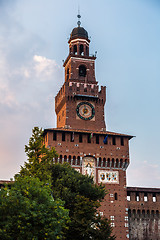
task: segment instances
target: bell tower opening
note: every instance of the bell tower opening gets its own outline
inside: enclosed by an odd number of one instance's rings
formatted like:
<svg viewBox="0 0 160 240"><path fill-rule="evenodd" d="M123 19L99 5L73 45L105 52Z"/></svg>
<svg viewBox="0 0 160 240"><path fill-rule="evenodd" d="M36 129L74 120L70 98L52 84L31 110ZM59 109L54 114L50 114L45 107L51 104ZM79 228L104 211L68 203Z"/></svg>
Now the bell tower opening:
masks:
<svg viewBox="0 0 160 240"><path fill-rule="evenodd" d="M84 55L84 47L81 43L80 48L80 55Z"/></svg>
<svg viewBox="0 0 160 240"><path fill-rule="evenodd" d="M79 68L79 76L82 77L86 77L86 67L84 65L80 65Z"/></svg>
<svg viewBox="0 0 160 240"><path fill-rule="evenodd" d="M74 55L77 55L77 45L74 45Z"/></svg>

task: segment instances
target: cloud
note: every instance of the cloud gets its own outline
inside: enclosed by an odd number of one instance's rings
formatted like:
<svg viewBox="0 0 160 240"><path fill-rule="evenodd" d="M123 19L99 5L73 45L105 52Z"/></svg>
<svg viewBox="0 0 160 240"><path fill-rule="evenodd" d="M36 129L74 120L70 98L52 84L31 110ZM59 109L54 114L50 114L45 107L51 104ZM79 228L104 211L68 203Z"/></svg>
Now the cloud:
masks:
<svg viewBox="0 0 160 240"><path fill-rule="evenodd" d="M131 165L127 172L128 180L129 185L128 183L127 185L131 186L142 187L159 187L160 178L158 164L153 164L149 163L146 161L140 162L140 160L138 166L133 166L134 164ZM138 185L137 182L137 178L138 180Z"/></svg>
<svg viewBox="0 0 160 240"><path fill-rule="evenodd" d="M46 57L42 56L34 55L33 59L35 64L34 69L37 77L41 77L40 80L42 81L46 81L52 77L54 73L55 73L57 69L60 69L59 65L57 64L55 60L47 59Z"/></svg>
<svg viewBox="0 0 160 240"><path fill-rule="evenodd" d="M0 112L0 130L1 134L0 143L0 173L1 179L8 179L18 172L25 159L24 146L28 141L31 134L31 129L35 126L44 127L53 127L53 122L52 115L54 111L53 97L60 86L56 85L57 79L62 79L60 68L56 61L43 56L36 55L32 56L28 62L16 63L16 67L8 64L7 58L3 53L0 56Z"/></svg>

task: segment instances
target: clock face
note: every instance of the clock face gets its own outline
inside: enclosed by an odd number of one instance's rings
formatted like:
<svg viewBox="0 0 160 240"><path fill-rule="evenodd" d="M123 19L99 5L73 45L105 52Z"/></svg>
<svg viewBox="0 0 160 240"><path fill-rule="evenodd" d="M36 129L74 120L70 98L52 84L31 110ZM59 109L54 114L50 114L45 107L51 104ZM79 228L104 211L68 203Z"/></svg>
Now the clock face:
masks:
<svg viewBox="0 0 160 240"><path fill-rule="evenodd" d="M95 111L94 107L91 103L87 102L80 102L77 106L76 112L77 112L78 117L84 120L90 120L94 117L95 113Z"/></svg>

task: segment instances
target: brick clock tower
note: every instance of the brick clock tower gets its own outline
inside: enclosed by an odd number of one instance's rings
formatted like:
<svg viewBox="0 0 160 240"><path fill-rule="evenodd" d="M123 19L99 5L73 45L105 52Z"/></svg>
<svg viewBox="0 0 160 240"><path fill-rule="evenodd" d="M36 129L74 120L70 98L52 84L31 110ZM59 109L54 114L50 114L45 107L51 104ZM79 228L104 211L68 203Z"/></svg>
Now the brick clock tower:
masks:
<svg viewBox="0 0 160 240"><path fill-rule="evenodd" d="M110 219L113 230L117 240L124 240L129 238L128 223L127 193L126 188L126 170L129 164L129 140L133 137L128 135L107 131L104 118L104 107L106 100L106 87L102 86L99 91L98 83L95 77L95 65L96 55L89 56L89 46L90 42L87 31L82 27L80 25L80 21L78 21L78 26L72 30L69 41L69 54L64 63L65 73L65 81L63 85L55 98L55 109L57 117L57 128L45 129L45 142L46 146L55 148L59 155L58 159L53 160L60 163L67 162L75 169L82 174L88 174L94 178L95 183L100 184L100 183L104 184L108 192L99 210L100 214Z"/></svg>

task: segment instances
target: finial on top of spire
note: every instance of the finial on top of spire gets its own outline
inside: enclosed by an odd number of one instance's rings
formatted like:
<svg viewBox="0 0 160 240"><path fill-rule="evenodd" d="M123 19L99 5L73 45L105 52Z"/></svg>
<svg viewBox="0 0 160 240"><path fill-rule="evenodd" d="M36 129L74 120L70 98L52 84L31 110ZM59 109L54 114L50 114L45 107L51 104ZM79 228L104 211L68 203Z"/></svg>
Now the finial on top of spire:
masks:
<svg viewBox="0 0 160 240"><path fill-rule="evenodd" d="M81 15L80 14L79 5L78 7L78 13L77 18L78 16L78 23L77 21L78 27L80 27L81 22L80 21Z"/></svg>

